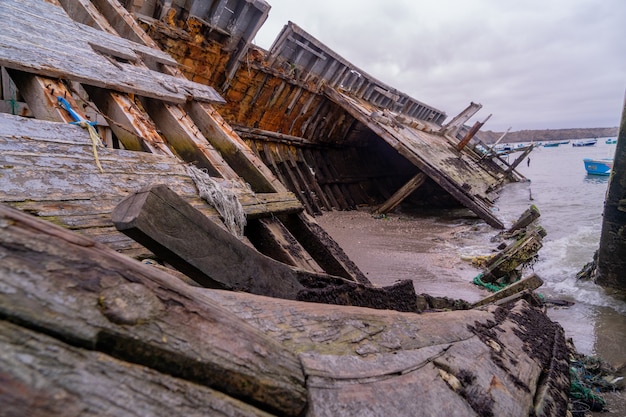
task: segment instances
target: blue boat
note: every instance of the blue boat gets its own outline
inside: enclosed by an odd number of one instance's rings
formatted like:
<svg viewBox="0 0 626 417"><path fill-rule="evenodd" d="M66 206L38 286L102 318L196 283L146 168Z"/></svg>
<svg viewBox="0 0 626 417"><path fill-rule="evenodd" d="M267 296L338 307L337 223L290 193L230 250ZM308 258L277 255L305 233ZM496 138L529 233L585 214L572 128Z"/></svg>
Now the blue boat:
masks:
<svg viewBox="0 0 626 417"><path fill-rule="evenodd" d="M610 175L613 167L613 158L601 158L597 159L591 158L584 158L583 160L587 174L592 175L599 175L606 176Z"/></svg>
<svg viewBox="0 0 626 417"><path fill-rule="evenodd" d="M591 139L584 139L573 142L572 141L572 146L576 147L585 146L593 146L597 143L597 139L595 138Z"/></svg>
<svg viewBox="0 0 626 417"><path fill-rule="evenodd" d="M560 143L558 142L547 142L543 144L543 147L558 147Z"/></svg>
<svg viewBox="0 0 626 417"><path fill-rule="evenodd" d="M617 143L617 139L615 138L609 138L604 142L607 144L615 144Z"/></svg>

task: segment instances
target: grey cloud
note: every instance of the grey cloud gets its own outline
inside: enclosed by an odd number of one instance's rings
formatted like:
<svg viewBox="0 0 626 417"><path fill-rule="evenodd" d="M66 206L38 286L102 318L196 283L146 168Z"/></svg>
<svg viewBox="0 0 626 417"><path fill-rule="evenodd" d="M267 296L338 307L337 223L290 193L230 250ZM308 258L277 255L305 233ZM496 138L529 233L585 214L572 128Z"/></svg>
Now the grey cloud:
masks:
<svg viewBox="0 0 626 417"><path fill-rule="evenodd" d="M473 101L483 103L483 109L476 117L481 119L491 112L493 116L485 128L502 131L512 125L513 130L578 127L609 127L618 125L626 84L626 55L624 51L626 2L619 0L528 0L523 2L486 0L441 0L435 3L406 0L298 0L268 0L272 7L270 18L257 39L261 47L268 47L286 21L292 20L357 66L388 84L453 116Z"/></svg>

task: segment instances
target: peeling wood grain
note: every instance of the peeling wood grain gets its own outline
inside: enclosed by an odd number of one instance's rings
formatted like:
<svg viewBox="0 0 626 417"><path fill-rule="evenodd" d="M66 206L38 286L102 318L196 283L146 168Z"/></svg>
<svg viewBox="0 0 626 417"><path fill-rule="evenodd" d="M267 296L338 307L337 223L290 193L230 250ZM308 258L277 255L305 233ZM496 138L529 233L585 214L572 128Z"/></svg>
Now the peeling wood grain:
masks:
<svg viewBox="0 0 626 417"><path fill-rule="evenodd" d="M198 417L209 415L226 417L230 416L247 417L270 415L243 402L201 385L155 371L147 367L121 361L105 354L70 345L52 337L0 320L0 364L2 384L0 388L0 401L3 405L2 413L8 416L51 417L121 415L136 417L144 416L165 417L181 414Z"/></svg>

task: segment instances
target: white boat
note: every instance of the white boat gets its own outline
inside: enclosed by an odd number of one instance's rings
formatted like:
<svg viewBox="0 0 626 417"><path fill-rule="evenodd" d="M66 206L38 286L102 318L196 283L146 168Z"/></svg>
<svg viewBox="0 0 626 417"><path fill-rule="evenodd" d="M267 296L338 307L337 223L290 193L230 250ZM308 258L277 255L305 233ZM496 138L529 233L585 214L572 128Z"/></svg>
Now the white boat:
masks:
<svg viewBox="0 0 626 417"><path fill-rule="evenodd" d="M595 138L591 139L584 139L572 142L572 146L576 147L585 146L593 146L597 143L597 139Z"/></svg>

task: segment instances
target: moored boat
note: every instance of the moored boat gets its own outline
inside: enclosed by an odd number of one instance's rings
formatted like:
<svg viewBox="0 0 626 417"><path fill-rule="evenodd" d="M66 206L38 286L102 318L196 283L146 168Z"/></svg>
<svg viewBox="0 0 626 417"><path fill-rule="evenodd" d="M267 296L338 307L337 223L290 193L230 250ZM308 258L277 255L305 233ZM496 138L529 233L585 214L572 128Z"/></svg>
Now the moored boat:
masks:
<svg viewBox="0 0 626 417"><path fill-rule="evenodd" d="M605 143L608 144L615 144L617 143L617 139L615 138L610 138L606 139Z"/></svg>
<svg viewBox="0 0 626 417"><path fill-rule="evenodd" d="M572 146L576 147L587 146L593 146L597 143L597 139L595 138L591 139L584 139L576 141L572 143Z"/></svg>
<svg viewBox="0 0 626 417"><path fill-rule="evenodd" d="M592 175L601 175L606 176L610 175L611 171L613 167L613 158L584 158L583 160L587 174Z"/></svg>
<svg viewBox="0 0 626 417"><path fill-rule="evenodd" d="M560 143L558 142L545 142L547 143L543 144L543 147L558 147Z"/></svg>

